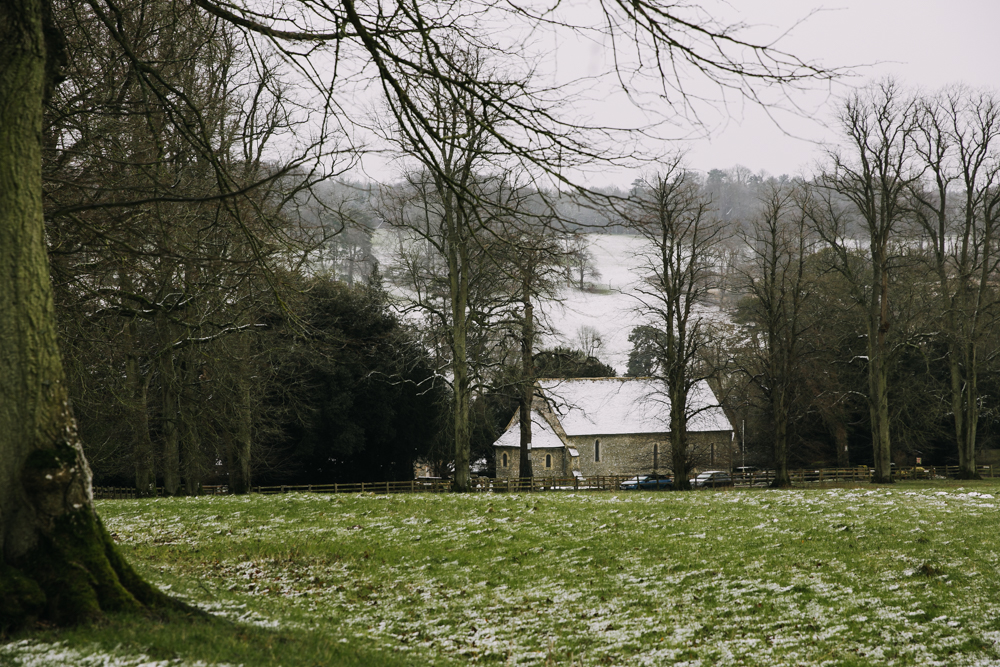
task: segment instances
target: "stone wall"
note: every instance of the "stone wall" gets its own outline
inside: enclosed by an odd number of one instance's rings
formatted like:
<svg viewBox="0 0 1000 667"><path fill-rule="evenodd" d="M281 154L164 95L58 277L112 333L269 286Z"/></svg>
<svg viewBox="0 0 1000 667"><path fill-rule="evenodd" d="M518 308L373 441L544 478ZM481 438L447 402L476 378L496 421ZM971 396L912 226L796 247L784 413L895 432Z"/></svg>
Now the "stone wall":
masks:
<svg viewBox="0 0 1000 667"><path fill-rule="evenodd" d="M575 462L583 476L621 475L626 476L651 473L655 469L666 473L671 467L669 433L568 437L569 444L579 451L579 460L572 462L567 449L537 448L532 450L533 473L537 477L571 477ZM689 446L695 470L719 469L730 470L736 453L730 431L693 433L689 433ZM497 477L519 477L519 449L515 447L497 447L496 451L497 461ZM552 468L545 468L545 455L552 455ZM508 467L502 467L502 457L505 452L508 457ZM600 441L600 460L596 460L596 444Z"/></svg>
<svg viewBox="0 0 1000 667"><path fill-rule="evenodd" d="M533 475L537 477L554 477L563 478L572 476L573 462L566 448L535 448L531 452ZM518 478L520 474L520 451L518 447L495 447L497 478ZM505 469L502 464L504 452L508 458L508 465ZM551 467L545 467L546 455L551 456Z"/></svg>

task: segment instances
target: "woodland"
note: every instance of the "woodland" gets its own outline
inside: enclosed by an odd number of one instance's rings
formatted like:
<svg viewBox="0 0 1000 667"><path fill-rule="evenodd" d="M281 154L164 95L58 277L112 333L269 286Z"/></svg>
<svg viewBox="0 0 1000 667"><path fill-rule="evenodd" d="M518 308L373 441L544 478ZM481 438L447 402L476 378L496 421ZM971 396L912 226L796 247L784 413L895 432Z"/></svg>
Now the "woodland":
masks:
<svg viewBox="0 0 1000 667"><path fill-rule="evenodd" d="M79 30L74 69L47 105L47 135L76 138L72 147L54 146L44 154L48 249L70 394L95 483L193 495L204 484L222 484L239 493L252 484L299 484L410 479L418 459L446 478L455 471L455 298L451 275L469 276L464 295L469 458L480 475L493 472L492 443L526 399L526 378L622 375L660 376L679 391L701 378L711 380L754 465L779 468L928 463L961 465L974 476L976 452L991 449L995 427L997 219L997 101L991 92L954 88L919 96L893 81L875 82L836 109L845 142L827 155L826 170L809 178L768 175L740 166L694 174L677 154L654 165L629 188L555 192L490 167L490 141L465 145L467 177L479 200L468 221L446 227L455 204L419 160L403 180L382 184L320 177L296 164L278 166L263 159L267 141L280 128L280 97L266 80L232 78L249 65L227 32L192 11L159 37L154 49L183 49L189 54L169 74L207 102L201 111L241 179L255 182L247 216L214 200L204 161L184 154L186 138L161 131L170 107L150 102L89 31ZM558 297L560 289L593 290L597 277L587 234L640 234L657 252L641 261L651 283L637 305L650 319L632 332L629 367L617 371L596 359L600 349L582 337L574 349L538 347L546 323L532 320L532 307ZM455 131L482 121L447 111L440 84L433 82L424 91L438 123ZM96 67L105 72L102 88L88 83ZM387 238L380 253L372 246L378 229Z"/></svg>
<svg viewBox="0 0 1000 667"><path fill-rule="evenodd" d="M693 5L646 0L603 3L592 23L552 8L488 3L372 5L289 2L266 7L208 0L18 0L0 5L0 594L0 628L38 617L62 624L147 607L186 608L146 584L122 558L92 507L92 483L134 484L138 494L194 495L208 482L245 494L254 483L407 478L423 457L461 493L500 428L515 410L521 415L522 470L526 470L534 381L543 375L611 373L589 349L540 349L545 323L534 310L566 283L588 289L587 232L629 232L649 246L639 307L650 324L637 330L630 371L659 378L671 403L672 470L683 488L689 465L687 392L709 378L733 417L751 425L759 455L786 484L789 462L871 463L875 482L891 482L891 463L918 454L957 460L964 476L976 476L977 455L992 439L996 349L997 102L992 92L957 88L923 95L887 79L856 90L831 108L843 138L814 177L774 178L739 168L695 174L677 154L642 155L639 139L653 131L592 125L570 112L590 81L551 87L532 78L543 59L533 32L542 28L603 37L616 46L612 76L639 100L656 90L654 111L666 123L694 110L680 70L702 77L724 97L761 102L760 92L828 81L841 73L752 40ZM625 191L591 189L570 173L595 164L640 166L642 175ZM349 180L352 167L377 150L397 161L400 176L384 184ZM384 261L370 251L376 229L393 240Z"/></svg>

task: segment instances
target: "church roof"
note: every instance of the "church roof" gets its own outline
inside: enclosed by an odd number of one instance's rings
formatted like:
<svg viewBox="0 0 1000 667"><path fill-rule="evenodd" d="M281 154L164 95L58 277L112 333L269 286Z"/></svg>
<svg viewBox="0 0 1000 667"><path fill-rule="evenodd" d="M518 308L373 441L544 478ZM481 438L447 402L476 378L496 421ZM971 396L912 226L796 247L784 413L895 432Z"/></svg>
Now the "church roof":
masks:
<svg viewBox="0 0 1000 667"><path fill-rule="evenodd" d="M561 448L565 445L543 416L533 409L532 414L532 448ZM507 429L493 445L499 447L520 447L519 415L516 412Z"/></svg>
<svg viewBox="0 0 1000 667"><path fill-rule="evenodd" d="M541 379L538 384L568 436L661 433L669 432L670 401L665 392L662 382L647 378L590 378L586 379ZM689 407L692 413L688 427L693 432L729 431L732 427L707 382L700 381L693 386L689 399Z"/></svg>
<svg viewBox="0 0 1000 667"><path fill-rule="evenodd" d="M588 378L584 379L540 379L537 383L543 397L535 397L532 415L532 448L554 448L563 446L561 439L537 409L546 403L567 436L625 435L669 432L670 401L661 382L648 378ZM692 388L689 397L690 416L688 426L689 432L708 432L731 431L732 426L707 382L700 381ZM503 435L494 444L499 447L519 447L518 417L516 413Z"/></svg>

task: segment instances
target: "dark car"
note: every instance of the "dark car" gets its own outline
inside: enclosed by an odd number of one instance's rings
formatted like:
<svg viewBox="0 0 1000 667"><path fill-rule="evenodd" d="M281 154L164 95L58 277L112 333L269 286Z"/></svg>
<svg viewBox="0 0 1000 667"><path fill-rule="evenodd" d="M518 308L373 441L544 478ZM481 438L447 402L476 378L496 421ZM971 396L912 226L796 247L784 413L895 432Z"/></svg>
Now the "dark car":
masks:
<svg viewBox="0 0 1000 667"><path fill-rule="evenodd" d="M620 485L620 490L668 490L672 489L672 478L665 475L657 474L651 474L647 475L641 475L624 481Z"/></svg>
<svg viewBox="0 0 1000 667"><path fill-rule="evenodd" d="M707 471L699 474L695 479L688 480L693 488L704 488L727 487L734 486L734 482L728 472L722 471Z"/></svg>

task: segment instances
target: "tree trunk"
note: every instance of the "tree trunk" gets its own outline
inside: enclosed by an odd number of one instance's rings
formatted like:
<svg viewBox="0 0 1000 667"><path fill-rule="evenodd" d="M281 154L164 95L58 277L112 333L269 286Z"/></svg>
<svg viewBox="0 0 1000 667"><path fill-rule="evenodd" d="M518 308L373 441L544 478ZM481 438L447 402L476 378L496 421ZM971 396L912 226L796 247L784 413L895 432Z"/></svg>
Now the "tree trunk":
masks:
<svg viewBox="0 0 1000 667"><path fill-rule="evenodd" d="M470 489L470 474L469 470L470 456L470 429L469 425L470 399L470 388L463 327L462 326L462 340L460 344L456 341L455 350L454 388L455 400L454 408L455 452L454 491L465 492Z"/></svg>
<svg viewBox="0 0 1000 667"><path fill-rule="evenodd" d="M889 423L888 389L889 383L889 362L886 338L890 326L888 301L889 293L886 239L875 236L872 240L872 287L873 293L869 303L868 326L868 353L869 405L873 446L874 472L873 481L877 483L893 483L891 471L891 445Z"/></svg>
<svg viewBox="0 0 1000 667"><path fill-rule="evenodd" d="M183 473L185 493L190 496L199 495L203 480L204 465L201 448L200 431L198 427L199 389L198 368L195 362L196 356L191 346L182 351L182 372L183 388L178 397L178 419L181 430L180 435L180 451Z"/></svg>
<svg viewBox="0 0 1000 667"><path fill-rule="evenodd" d="M237 400L236 411L235 437L230 436L229 462L229 489L232 494L244 494L249 493L251 484L251 424L250 391L248 380L244 377L240 380L238 389L239 395Z"/></svg>
<svg viewBox="0 0 1000 667"><path fill-rule="evenodd" d="M74 623L98 618L103 611L132 611L144 606L173 604L167 597L141 580L119 554L93 509L90 472L76 431L57 342L53 301L46 254L42 201L41 160L42 107L47 84L55 73L60 40L49 19L49 6L41 0L10 0L0 3L0 160L0 341L0 499L0 630L21 626L40 618L59 623Z"/></svg>
<svg viewBox="0 0 1000 667"><path fill-rule="evenodd" d="M129 319L126 329L128 352L126 360L126 382L131 392L131 400L128 407L131 418L133 433L133 454L136 477L136 492L139 497L155 495L156 480L153 443L150 436L148 410L148 388L152 373L142 373L139 350L139 332L137 320L134 316ZM122 287L130 293L134 291L128 267L118 267L122 280Z"/></svg>
<svg viewBox="0 0 1000 667"><path fill-rule="evenodd" d="M162 458L164 489L166 495L176 495L180 489L180 455L178 413L178 394L176 386L177 380L175 376L174 358L171 350L167 349L161 353L159 360L162 400L161 428L163 435L163 453Z"/></svg>
<svg viewBox="0 0 1000 667"><path fill-rule="evenodd" d="M842 422L838 421L833 427L833 432L836 451L837 464L839 468L848 468L850 464L848 445L848 434L846 426Z"/></svg>
<svg viewBox="0 0 1000 667"><path fill-rule="evenodd" d="M133 455L135 460L136 482L136 491L141 498L155 494L155 475L153 446L150 436L148 414L148 378L143 378L139 366L139 360L133 349L128 356L126 363L126 375L132 391L131 409L133 433ZM134 344L134 323L130 323L129 330Z"/></svg>
<svg viewBox="0 0 1000 667"><path fill-rule="evenodd" d="M453 490L460 492L470 491L470 427L469 423L471 395L467 351L468 324L469 272L468 248L461 242L459 229L453 213L447 223L450 229L449 250L449 270L451 283L454 390L454 438L455 452Z"/></svg>
<svg viewBox="0 0 1000 667"><path fill-rule="evenodd" d="M874 467L874 474L873 481L877 483L892 483L888 399L888 363L883 357L879 356L870 358L869 367L869 405L872 428Z"/></svg>
<svg viewBox="0 0 1000 667"><path fill-rule="evenodd" d="M193 412L191 401L185 399L180 416L183 425L182 450L182 455L185 493L190 496L200 495L203 478L203 465L201 451L200 433L196 421L196 416Z"/></svg>
<svg viewBox="0 0 1000 667"><path fill-rule="evenodd" d="M774 388L772 395L772 412L775 428L774 458L775 472L775 478L771 484L772 488L782 488L792 486L788 470L788 411L784 387Z"/></svg>
<svg viewBox="0 0 1000 667"><path fill-rule="evenodd" d="M534 335L533 310L529 294L525 294L521 337L522 359L522 373L519 402L520 449L519 478L528 478L533 477L533 473L530 455L532 438L532 424L531 419L535 379L533 357ZM525 285L525 292L529 291Z"/></svg>
<svg viewBox="0 0 1000 667"><path fill-rule="evenodd" d="M670 436L673 485L673 490L689 490L691 486L688 478L689 468L687 433L687 417L686 413L687 399L687 393L679 383L672 387L668 385L668 391L670 399Z"/></svg>
<svg viewBox="0 0 1000 667"><path fill-rule="evenodd" d="M950 351L949 358L951 377L952 406L955 422L956 441L958 446L959 462L958 479L979 479L980 477L976 469L976 433L979 415L978 400L977 375L974 371L977 362L974 344L967 344L963 350L956 344ZM964 359L966 366L970 371L963 377L960 358Z"/></svg>

